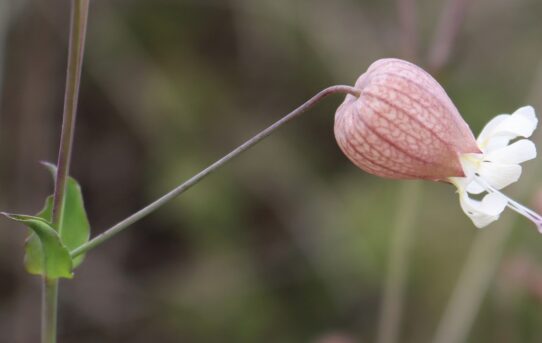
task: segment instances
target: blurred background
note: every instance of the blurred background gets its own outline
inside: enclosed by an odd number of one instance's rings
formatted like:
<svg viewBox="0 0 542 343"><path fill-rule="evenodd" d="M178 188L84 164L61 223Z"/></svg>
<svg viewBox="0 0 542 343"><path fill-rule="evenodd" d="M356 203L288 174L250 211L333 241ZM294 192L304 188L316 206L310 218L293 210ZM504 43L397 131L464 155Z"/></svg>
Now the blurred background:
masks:
<svg viewBox="0 0 542 343"><path fill-rule="evenodd" d="M542 238L531 223L507 210L499 222L479 231L462 212L454 188L446 184L383 180L358 170L340 153L332 134L334 112L344 96L334 95L134 227L91 252L72 280L61 283L59 342L307 342L330 343L371 342L542 342ZM327 85L352 83L375 59L400 56L427 68L441 82L475 133L492 117L530 103L542 114L542 2L538 0L371 1L367 0L117 0L92 2L71 174L81 182L94 236L134 212L226 153L297 106ZM36 213L53 189L49 174L38 161L56 161L64 90L70 1L0 0L0 209L22 213ZM40 279L26 274L22 265L25 229L0 220L0 342L37 342L39 337ZM507 192L542 212L542 165L540 159L526 163L524 177Z"/></svg>

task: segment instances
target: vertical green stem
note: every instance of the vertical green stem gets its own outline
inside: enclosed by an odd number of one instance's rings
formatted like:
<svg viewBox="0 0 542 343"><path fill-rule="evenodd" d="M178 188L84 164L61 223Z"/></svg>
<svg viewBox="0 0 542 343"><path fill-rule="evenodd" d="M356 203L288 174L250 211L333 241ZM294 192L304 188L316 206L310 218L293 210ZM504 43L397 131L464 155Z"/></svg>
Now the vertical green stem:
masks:
<svg viewBox="0 0 542 343"><path fill-rule="evenodd" d="M55 182L52 222L55 228L60 229L61 225L66 184L69 172L75 125L80 82L89 6L89 0L72 0L70 31L65 95L62 127L58 160L58 167ZM58 280L44 278L43 282L42 305L42 343L56 343L58 296Z"/></svg>
<svg viewBox="0 0 542 343"><path fill-rule="evenodd" d="M62 217L62 213L65 190L69 170L76 117L76 111L78 99L85 38L86 34L89 0L72 0L72 10L67 72L62 129L58 160L58 165L55 186L53 213L52 219L54 224L59 225Z"/></svg>
<svg viewBox="0 0 542 343"><path fill-rule="evenodd" d="M42 342L56 342L57 323L58 289L58 281L44 278L43 283L42 310Z"/></svg>

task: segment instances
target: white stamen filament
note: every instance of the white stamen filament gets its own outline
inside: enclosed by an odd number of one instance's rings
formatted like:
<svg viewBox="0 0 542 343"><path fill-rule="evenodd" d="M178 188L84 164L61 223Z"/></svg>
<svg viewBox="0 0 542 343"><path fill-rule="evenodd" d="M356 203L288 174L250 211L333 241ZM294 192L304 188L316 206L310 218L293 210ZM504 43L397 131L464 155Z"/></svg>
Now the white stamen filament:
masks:
<svg viewBox="0 0 542 343"><path fill-rule="evenodd" d="M504 197L507 201L507 207L520 214L530 220L536 225L539 232L542 233L542 216L532 210L512 199L507 196L490 185L482 178L479 175L475 174L474 178L477 183L486 190L490 193L496 193Z"/></svg>

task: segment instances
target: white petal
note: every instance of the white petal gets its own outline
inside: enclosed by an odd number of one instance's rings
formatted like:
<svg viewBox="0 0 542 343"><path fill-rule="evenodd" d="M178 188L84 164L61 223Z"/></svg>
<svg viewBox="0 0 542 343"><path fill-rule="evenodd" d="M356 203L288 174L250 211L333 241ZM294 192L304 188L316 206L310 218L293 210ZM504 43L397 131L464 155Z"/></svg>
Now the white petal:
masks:
<svg viewBox="0 0 542 343"><path fill-rule="evenodd" d="M471 154L464 154L460 156L460 162L462 166L465 176L460 178L452 178L454 179L452 183L461 190L467 190L467 192L474 194L479 194L485 191L475 180L475 175L478 171L479 167L484 156L483 154Z"/></svg>
<svg viewBox="0 0 542 343"><path fill-rule="evenodd" d="M460 196L460 203L463 210L471 219L477 228L481 228L486 226L492 222L498 219L500 215L507 205L507 199L499 193L489 193L480 201L469 198L467 192L463 192Z"/></svg>
<svg viewBox="0 0 542 343"><path fill-rule="evenodd" d="M533 132L537 125L538 120L537 119L534 110L531 106L526 106L517 110L511 115L503 120L497 125L493 129L490 136L495 136L500 135L516 137L520 136L523 137L527 137L531 136Z"/></svg>
<svg viewBox="0 0 542 343"><path fill-rule="evenodd" d="M517 164L536 158L536 148L533 142L529 140L523 139L510 145L500 149L494 151L490 153L485 156L485 160L490 160L488 161L508 164Z"/></svg>
<svg viewBox="0 0 542 343"><path fill-rule="evenodd" d="M511 135L505 136L507 135L500 135L502 136L496 135L498 136L494 136L486 141L485 146L481 147L481 150L486 154L488 154L495 151L503 148L507 146L511 140L516 137Z"/></svg>
<svg viewBox="0 0 542 343"><path fill-rule="evenodd" d="M534 108L531 106L523 106L515 111L512 115L513 117L518 116L516 117L521 117L523 118L530 123L530 125L532 128L531 135L535 128L536 128L538 121ZM529 136L524 136L527 137Z"/></svg>
<svg viewBox="0 0 542 343"><path fill-rule="evenodd" d="M510 115L508 114L500 114L495 117L488 122L484 127L479 135L477 139L477 142L479 146L483 147L487 145L487 141L493 136L493 132L496 127L500 125L503 121L510 117Z"/></svg>
<svg viewBox="0 0 542 343"><path fill-rule="evenodd" d="M480 194L486 191L484 188L475 181L471 181L466 188L466 191L471 194Z"/></svg>
<svg viewBox="0 0 542 343"><path fill-rule="evenodd" d="M527 137L531 136L538 123L534 110L531 106L525 106L517 110L511 115L502 114L495 117L484 127L477 140L477 142L481 149L486 153L488 153L505 146L509 143L509 141L517 137Z"/></svg>
<svg viewBox="0 0 542 343"><path fill-rule="evenodd" d="M521 175L522 169L521 165L515 164L506 164L487 162L482 162L478 170L478 173L481 178L491 186L499 190L517 181Z"/></svg>

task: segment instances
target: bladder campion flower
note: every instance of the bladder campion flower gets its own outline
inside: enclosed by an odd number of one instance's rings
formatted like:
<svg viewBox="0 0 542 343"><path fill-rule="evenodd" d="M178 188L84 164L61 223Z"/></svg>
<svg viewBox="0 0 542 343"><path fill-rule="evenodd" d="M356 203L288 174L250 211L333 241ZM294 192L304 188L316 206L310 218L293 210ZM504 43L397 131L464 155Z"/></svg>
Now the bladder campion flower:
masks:
<svg viewBox="0 0 542 343"><path fill-rule="evenodd" d="M358 78L354 87L360 90L359 98L349 94L335 113L335 136L340 148L355 165L368 172L382 177L396 179L423 179L448 182L457 187L461 207L477 227L481 228L498 219L500 214L507 206L535 222L540 230L542 223L542 217L531 210L502 194L499 190L518 180L522 170L520 163L536 158L536 148L530 140L522 139L530 137L537 125L537 119L533 108L529 106L523 107L511 114L501 114L490 121L476 139L445 91L432 76L412 63L397 59L382 59L373 63L365 73ZM486 193L481 200L473 199L468 195Z"/></svg>

